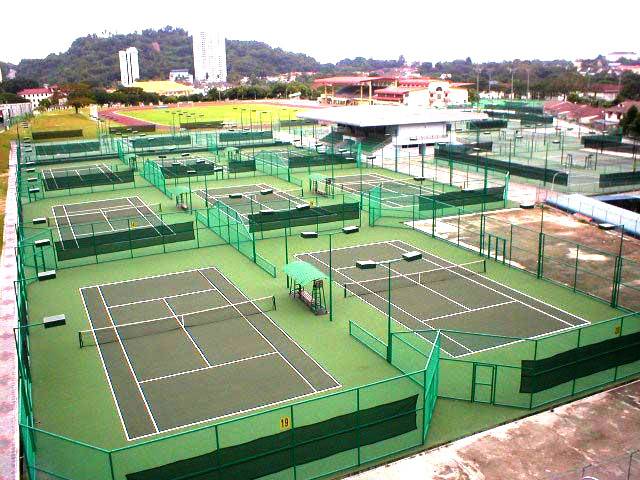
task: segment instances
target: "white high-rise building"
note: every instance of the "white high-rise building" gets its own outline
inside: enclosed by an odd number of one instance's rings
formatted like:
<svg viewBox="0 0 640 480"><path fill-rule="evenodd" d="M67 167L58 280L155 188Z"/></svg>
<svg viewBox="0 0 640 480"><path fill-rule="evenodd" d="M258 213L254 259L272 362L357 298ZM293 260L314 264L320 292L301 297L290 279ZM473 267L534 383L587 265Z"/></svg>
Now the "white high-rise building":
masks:
<svg viewBox="0 0 640 480"><path fill-rule="evenodd" d="M219 33L213 33L202 31L197 31L193 33L193 51L195 80L200 82L211 83L216 83L227 82L226 50L225 37Z"/></svg>
<svg viewBox="0 0 640 480"><path fill-rule="evenodd" d="M123 86L128 87L132 86L134 82L140 78L138 55L138 50L134 47L130 47L125 50L119 51L119 56L121 75L121 82Z"/></svg>

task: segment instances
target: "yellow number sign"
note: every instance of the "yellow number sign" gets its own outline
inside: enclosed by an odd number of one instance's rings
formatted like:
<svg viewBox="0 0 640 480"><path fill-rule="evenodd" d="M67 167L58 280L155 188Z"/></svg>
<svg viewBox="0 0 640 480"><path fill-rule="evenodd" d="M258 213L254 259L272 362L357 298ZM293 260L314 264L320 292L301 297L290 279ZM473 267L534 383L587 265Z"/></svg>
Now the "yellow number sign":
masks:
<svg viewBox="0 0 640 480"><path fill-rule="evenodd" d="M291 421L289 416L282 416L280 419L280 430L287 430L291 428Z"/></svg>
<svg viewBox="0 0 640 480"><path fill-rule="evenodd" d="M620 325L617 325L614 330L615 335L620 335L621 331L621 329Z"/></svg>
<svg viewBox="0 0 640 480"><path fill-rule="evenodd" d="M135 228L137 227L137 223L132 221L130 222L130 226L131 228Z"/></svg>

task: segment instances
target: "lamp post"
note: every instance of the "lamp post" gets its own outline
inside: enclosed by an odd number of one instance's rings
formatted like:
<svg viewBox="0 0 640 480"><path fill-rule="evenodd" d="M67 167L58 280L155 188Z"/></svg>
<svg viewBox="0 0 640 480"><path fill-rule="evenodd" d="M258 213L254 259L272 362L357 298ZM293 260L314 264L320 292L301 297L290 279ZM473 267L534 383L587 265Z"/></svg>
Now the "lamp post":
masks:
<svg viewBox="0 0 640 480"><path fill-rule="evenodd" d="M392 317L391 308L392 304L391 299L391 265L401 261L411 262L422 259L422 253L417 251L404 252L400 258L377 262L369 260L370 261L356 261L356 268L363 270L374 269L379 265L383 265L387 267L388 272L387 321L387 345L386 358L389 363L391 363L392 357Z"/></svg>
<svg viewBox="0 0 640 480"><path fill-rule="evenodd" d="M359 226L346 226L341 229L341 232L333 232L320 234L319 232L315 231L301 232L300 235L302 239L314 239L320 236L329 236L329 320L333 322L333 303L332 286L333 282L332 267L332 240L333 236L340 233L347 234L357 233L359 230ZM288 251L286 255L288 258Z"/></svg>

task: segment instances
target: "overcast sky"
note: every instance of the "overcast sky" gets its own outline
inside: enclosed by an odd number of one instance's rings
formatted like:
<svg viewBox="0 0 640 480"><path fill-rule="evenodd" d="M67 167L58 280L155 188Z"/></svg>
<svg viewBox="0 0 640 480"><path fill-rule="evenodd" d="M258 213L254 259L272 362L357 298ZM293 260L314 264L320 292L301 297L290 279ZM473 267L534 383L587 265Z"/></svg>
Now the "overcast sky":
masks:
<svg viewBox="0 0 640 480"><path fill-rule="evenodd" d="M637 0L598 2L592 0L470 1L396 0L360 2L355 0L289 1L217 1L111 0L102 2L70 0L22 2L7 0L2 5L3 18L0 22L0 60L15 63L24 58L44 58L47 54L64 52L74 39L91 33L108 32L125 33L169 25L192 29L222 30L228 39L258 40L286 50L305 53L322 62L334 62L342 58L360 56L395 60L401 53L410 61L432 61L471 57L473 61L520 59L590 58L613 51L640 51L639 25L640 4Z"/></svg>

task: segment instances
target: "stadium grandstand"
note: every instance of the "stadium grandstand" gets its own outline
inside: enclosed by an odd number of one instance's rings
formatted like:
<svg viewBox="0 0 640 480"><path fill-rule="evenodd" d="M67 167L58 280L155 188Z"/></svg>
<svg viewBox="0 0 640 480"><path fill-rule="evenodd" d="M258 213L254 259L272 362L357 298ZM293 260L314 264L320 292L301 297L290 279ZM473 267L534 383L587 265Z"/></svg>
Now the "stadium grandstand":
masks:
<svg viewBox="0 0 640 480"><path fill-rule="evenodd" d="M315 80L313 86L323 91L319 99L320 103L338 105L402 104L417 107L438 107L442 108L452 105L466 104L468 100L468 92L466 88L469 84L452 82L425 77L411 78L396 76L339 76L319 79Z"/></svg>
<svg viewBox="0 0 640 480"><path fill-rule="evenodd" d="M358 141L362 143L364 151L374 153L376 144L380 149L389 144L402 148L421 148L441 142L449 142L455 131L455 125L471 121L488 119L487 113L449 109L439 109L417 108L394 105L361 105L309 110L296 114L300 118L332 125L331 138L325 141L333 143L337 141L349 143Z"/></svg>

